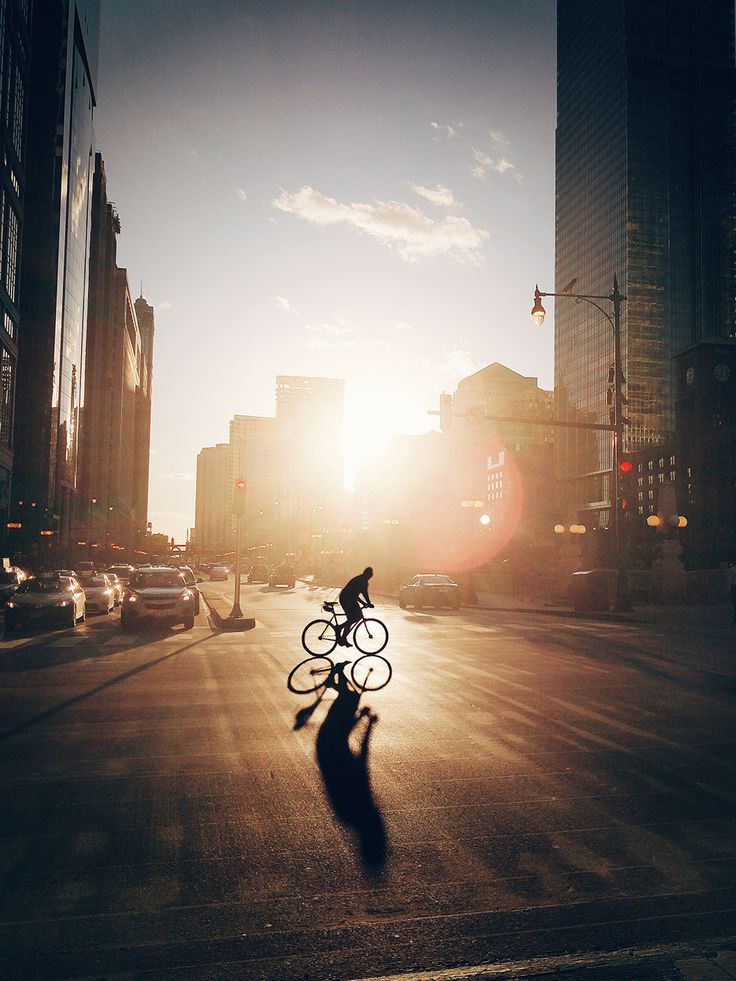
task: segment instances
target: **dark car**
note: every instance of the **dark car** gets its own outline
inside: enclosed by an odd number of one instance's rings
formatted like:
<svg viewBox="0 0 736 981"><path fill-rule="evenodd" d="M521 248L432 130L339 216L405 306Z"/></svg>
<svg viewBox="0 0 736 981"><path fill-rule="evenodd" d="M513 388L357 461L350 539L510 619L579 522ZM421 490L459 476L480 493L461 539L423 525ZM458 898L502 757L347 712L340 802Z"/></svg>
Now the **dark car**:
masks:
<svg viewBox="0 0 736 981"><path fill-rule="evenodd" d="M4 608L7 602L17 590L19 586L26 577L22 570L14 568L0 570L0 608Z"/></svg>
<svg viewBox="0 0 736 981"><path fill-rule="evenodd" d="M401 585L399 592L399 605L404 610L409 604L418 609L424 606L432 606L437 607L448 606L456 610L460 608L460 588L449 576L441 574L417 574L409 581Z"/></svg>
<svg viewBox="0 0 736 981"><path fill-rule="evenodd" d="M286 564L282 564L273 568L270 573L268 581L269 587L273 588L277 586L286 586L293 589L295 585L295 576L293 568Z"/></svg>
<svg viewBox="0 0 736 981"><path fill-rule="evenodd" d="M121 629L126 630L135 629L140 623L149 622L170 625L182 623L187 631L194 627L195 609L195 600L193 592L187 586L180 570L168 567L148 567L139 569L131 574L123 598L121 618Z"/></svg>
<svg viewBox="0 0 736 981"><path fill-rule="evenodd" d="M190 566L183 565L176 566L184 578L186 584L193 594L195 602L195 615L199 614L200 610L201 594L197 584L203 581L201 578L196 577Z"/></svg>
<svg viewBox="0 0 736 981"><path fill-rule="evenodd" d="M268 582L269 578L269 574L267 566L263 563L254 563L252 566L248 575L248 583L262 582L263 583Z"/></svg>
<svg viewBox="0 0 736 981"><path fill-rule="evenodd" d="M129 564L122 563L110 566L106 571L111 574L115 574L124 586L127 584L131 574L135 571L135 567Z"/></svg>

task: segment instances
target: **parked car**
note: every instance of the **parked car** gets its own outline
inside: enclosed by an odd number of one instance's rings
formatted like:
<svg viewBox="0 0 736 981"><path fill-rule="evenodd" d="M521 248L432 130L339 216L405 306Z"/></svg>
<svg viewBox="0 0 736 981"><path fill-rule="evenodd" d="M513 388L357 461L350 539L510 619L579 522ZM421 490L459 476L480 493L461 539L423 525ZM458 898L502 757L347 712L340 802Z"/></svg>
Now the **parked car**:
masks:
<svg viewBox="0 0 736 981"><path fill-rule="evenodd" d="M12 597L22 582L27 578L24 571L16 567L0 570L0 609L5 607L7 600Z"/></svg>
<svg viewBox="0 0 736 981"><path fill-rule="evenodd" d="M113 611L115 603L115 593L110 578L105 574L89 574L80 574L79 581L85 593L87 612L99 612L108 614Z"/></svg>
<svg viewBox="0 0 736 981"><path fill-rule="evenodd" d="M263 563L259 563L257 562L252 565L248 575L248 583L262 582L263 583L268 582L269 578L269 572L267 566Z"/></svg>
<svg viewBox="0 0 736 981"><path fill-rule="evenodd" d="M72 627L86 618L86 599L84 591L76 578L56 575L52 573L36 577L30 577L20 584L15 594L6 602L5 623L5 631L13 631L17 626L51 624Z"/></svg>
<svg viewBox="0 0 736 981"><path fill-rule="evenodd" d="M127 584L131 574L135 571L135 567L131 565L122 563L124 564L115 564L111 566L106 570L108 574L115 574L119 579L123 585Z"/></svg>
<svg viewBox="0 0 736 981"><path fill-rule="evenodd" d="M456 610L460 608L460 587L447 575L435 573L431 574L419 574L400 586L399 595L399 605L404 610L409 604L418 609L424 606L432 606L437 607L448 606Z"/></svg>
<svg viewBox="0 0 736 981"><path fill-rule="evenodd" d="M114 594L114 606L120 606L121 604L124 591L124 584L116 574L108 571L105 575L110 579Z"/></svg>
<svg viewBox="0 0 736 981"><path fill-rule="evenodd" d="M124 594L121 615L121 626L123 630L133 629L142 622L149 621L171 625L182 623L186 629L192 629L194 625L195 598L193 592L187 586L180 571L169 567L152 567L138 569L131 575Z"/></svg>
<svg viewBox="0 0 736 981"><path fill-rule="evenodd" d="M191 567L186 565L176 566L181 573L187 586L194 594L195 602L195 616L200 613L201 594L197 584L203 580L196 577Z"/></svg>
<svg viewBox="0 0 736 981"><path fill-rule="evenodd" d="M268 581L269 587L274 588L277 586L286 586L293 589L295 585L295 575L292 567L284 563L272 569Z"/></svg>
<svg viewBox="0 0 736 981"><path fill-rule="evenodd" d="M228 571L225 566L217 565L213 565L210 571L210 581L227 581L228 577Z"/></svg>

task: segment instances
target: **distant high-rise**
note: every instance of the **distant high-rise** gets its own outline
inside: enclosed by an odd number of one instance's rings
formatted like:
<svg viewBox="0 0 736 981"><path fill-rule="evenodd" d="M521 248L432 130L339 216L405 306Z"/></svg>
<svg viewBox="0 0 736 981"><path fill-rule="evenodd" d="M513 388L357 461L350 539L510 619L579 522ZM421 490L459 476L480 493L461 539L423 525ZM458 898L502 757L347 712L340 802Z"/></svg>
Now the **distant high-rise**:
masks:
<svg viewBox="0 0 736 981"><path fill-rule="evenodd" d="M343 431L344 423L344 380L299 376L276 376L276 418L279 439L280 475L279 499L281 503L282 521L290 548L296 551L311 546L311 536L331 530L343 519L344 489Z"/></svg>
<svg viewBox="0 0 736 981"><path fill-rule="evenodd" d="M195 509L195 527L194 542L199 552L229 551L235 546L231 528L232 485L230 479L230 462L231 458L230 445L225 442L212 447L203 448L197 456Z"/></svg>
<svg viewBox="0 0 736 981"><path fill-rule="evenodd" d="M734 0L614 0L602 5L583 0L558 0L558 107L556 161L556 292L560 292L575 278L574 292L609 295L615 274L626 298L622 318L622 365L626 383L626 449L669 441L675 430L676 353L704 337L736 337L736 168L734 36ZM587 303L561 299L556 302L555 385L559 416L578 421L609 422L606 392L612 357L612 328L601 313ZM563 511L587 518L587 524L609 523L611 436L564 428L557 435Z"/></svg>
<svg viewBox="0 0 736 981"><path fill-rule="evenodd" d="M80 446L74 529L78 540L91 540L99 546L117 544L131 549L141 544L146 533L149 471L152 367L154 326L153 309L141 296L133 303L125 270L117 266L117 236L121 229L116 207L108 201L104 163L99 152L95 157L91 227L88 310L85 365L85 401L80 413Z"/></svg>
<svg viewBox="0 0 736 981"><path fill-rule="evenodd" d="M80 411L84 403L84 349L86 332L90 226L93 167L93 131L99 26L99 0L35 0L33 5L24 232L21 263L18 374L15 425L15 450L12 511L23 522L26 545L36 542L39 526L56 530L59 542L68 543L72 534L73 508L78 479L78 450Z"/></svg>
<svg viewBox="0 0 736 981"><path fill-rule="evenodd" d="M3 152L0 156L0 542L5 538L6 523L9 515L11 476L13 465L13 432L19 329L19 299L20 249L24 220L24 197L26 182L26 127L29 83L30 5L7 0L0 0L0 134Z"/></svg>
<svg viewBox="0 0 736 981"><path fill-rule="evenodd" d="M229 422L229 455L228 514L236 479L242 478L246 479L245 514L241 523L242 543L244 548L260 545L273 544L281 517L278 476L278 443L275 417L237 415ZM231 517L230 524L233 535L231 540L234 544L235 519Z"/></svg>

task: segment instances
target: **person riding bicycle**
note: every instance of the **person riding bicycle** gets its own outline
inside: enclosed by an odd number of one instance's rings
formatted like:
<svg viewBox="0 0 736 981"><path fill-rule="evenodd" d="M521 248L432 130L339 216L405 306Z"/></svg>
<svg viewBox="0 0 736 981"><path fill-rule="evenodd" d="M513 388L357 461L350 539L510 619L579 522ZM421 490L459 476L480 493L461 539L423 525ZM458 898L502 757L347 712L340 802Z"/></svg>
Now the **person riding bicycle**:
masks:
<svg viewBox="0 0 736 981"><path fill-rule="evenodd" d="M346 639L349 631L356 622L361 619L361 607L360 598L364 598L366 606L373 608L368 592L368 581L374 576L372 567L366 567L362 573L354 577L344 586L339 595L339 602L346 616L345 622L336 628L338 645L348 647L352 646Z"/></svg>

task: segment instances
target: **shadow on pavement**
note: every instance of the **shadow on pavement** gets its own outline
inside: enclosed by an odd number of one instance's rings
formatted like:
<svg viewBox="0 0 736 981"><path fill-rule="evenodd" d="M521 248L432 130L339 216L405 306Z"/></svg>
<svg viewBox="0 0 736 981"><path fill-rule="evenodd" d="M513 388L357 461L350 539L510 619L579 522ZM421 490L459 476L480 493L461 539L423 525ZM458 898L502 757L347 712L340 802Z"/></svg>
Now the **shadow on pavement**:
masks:
<svg viewBox="0 0 736 981"><path fill-rule="evenodd" d="M203 643L217 635L208 636L149 661L128 670L102 683L87 691L72 697L48 709L29 719L10 728L0 732L0 742L8 739L59 714L68 708L134 676L160 664L189 650Z"/></svg>
<svg viewBox="0 0 736 981"><path fill-rule="evenodd" d="M387 838L383 818L372 794L368 766L369 741L372 730L379 718L367 707L357 710L361 695L351 687L344 673L344 666L336 665L334 686L338 693L319 729L316 741L316 755L328 800L337 819L356 835L361 862L365 869L373 875L379 874L385 865L387 857ZM354 730L360 733L357 752L350 746L350 737ZM314 710L317 703L309 709Z"/></svg>

